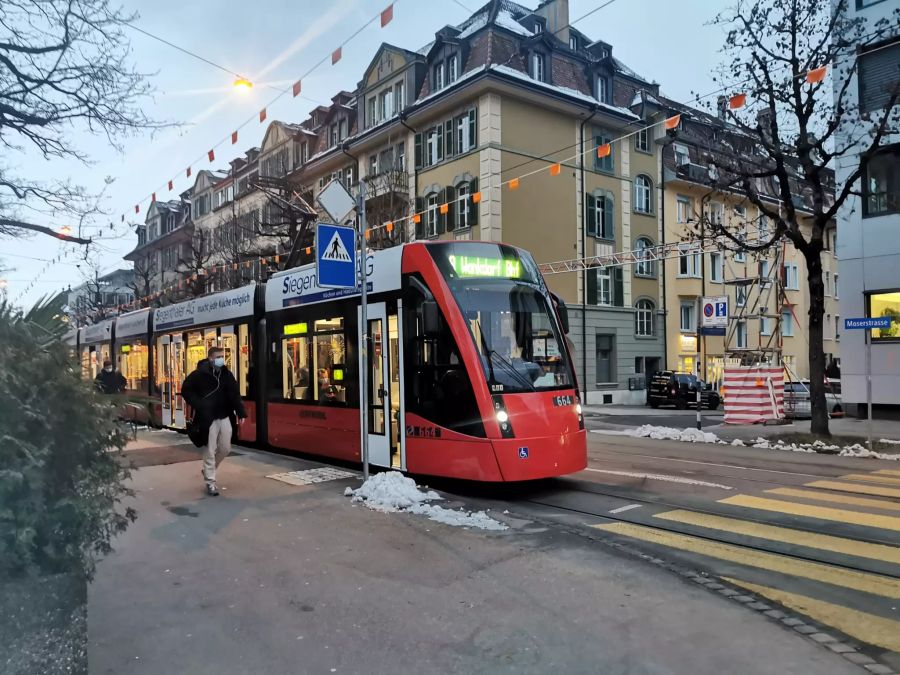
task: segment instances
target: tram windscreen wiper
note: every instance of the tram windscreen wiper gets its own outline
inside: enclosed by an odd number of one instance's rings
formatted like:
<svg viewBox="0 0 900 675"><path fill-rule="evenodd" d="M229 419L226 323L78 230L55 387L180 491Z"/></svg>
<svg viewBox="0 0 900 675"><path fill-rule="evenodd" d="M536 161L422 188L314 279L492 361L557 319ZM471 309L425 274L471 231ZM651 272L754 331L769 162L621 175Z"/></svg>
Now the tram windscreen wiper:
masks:
<svg viewBox="0 0 900 675"><path fill-rule="evenodd" d="M485 338L480 319L474 317L473 321L477 326L481 346L487 359L490 380L492 384L497 384L494 368L494 357L504 367L503 370L519 383L521 387L528 391L534 391L534 386L533 382L517 370L513 364L498 352L490 348Z"/></svg>

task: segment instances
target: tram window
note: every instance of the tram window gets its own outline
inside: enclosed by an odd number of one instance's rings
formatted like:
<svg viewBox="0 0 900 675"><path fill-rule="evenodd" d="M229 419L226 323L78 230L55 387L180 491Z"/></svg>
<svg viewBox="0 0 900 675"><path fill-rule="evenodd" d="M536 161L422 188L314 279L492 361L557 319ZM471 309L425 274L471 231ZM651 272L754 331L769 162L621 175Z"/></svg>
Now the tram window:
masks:
<svg viewBox="0 0 900 675"><path fill-rule="evenodd" d="M218 339L219 345L224 351L225 365L232 372L236 379L240 380L235 363L235 353L237 349L237 339L234 333L234 328L231 326L221 328L221 335Z"/></svg>
<svg viewBox="0 0 900 675"><path fill-rule="evenodd" d="M309 337L298 337L293 336L282 339L282 372L283 390L282 394L285 399L298 400L312 400L314 391L310 375L310 358Z"/></svg>
<svg viewBox="0 0 900 675"><path fill-rule="evenodd" d="M148 378L148 346L141 340L135 340L120 346L120 370L126 381L126 389L133 391L146 391Z"/></svg>
<svg viewBox="0 0 900 675"><path fill-rule="evenodd" d="M482 437L486 436L481 416L470 380L455 340L442 313L439 319L440 331L425 335L422 307L425 298L418 289L410 288L410 299L404 306L406 333L409 338L408 347L405 351L406 373L405 383L407 410L439 425L467 435Z"/></svg>
<svg viewBox="0 0 900 675"><path fill-rule="evenodd" d="M169 385L168 370L166 367L167 360L169 356L168 351L168 344L164 344L162 338L158 338L154 349L155 383L157 391L166 394L168 391Z"/></svg>
<svg viewBox="0 0 900 675"><path fill-rule="evenodd" d="M249 339L249 327L245 324L239 325L239 356L238 361L239 380L240 395L246 397L256 392L251 390L250 383L251 368L250 370L251 359L252 358Z"/></svg>
<svg viewBox="0 0 900 675"><path fill-rule="evenodd" d="M207 358L208 350L207 344L202 333L198 332L192 332L188 334L186 371L189 373L196 369L200 362ZM214 343L208 346L214 346Z"/></svg>
<svg viewBox="0 0 900 675"><path fill-rule="evenodd" d="M346 402L345 366L346 362L346 344L343 332L318 333L318 329L314 337L313 367L316 374L315 381L315 398L318 402L328 404ZM336 323L343 325L342 319L329 320ZM321 323L317 321L316 327Z"/></svg>

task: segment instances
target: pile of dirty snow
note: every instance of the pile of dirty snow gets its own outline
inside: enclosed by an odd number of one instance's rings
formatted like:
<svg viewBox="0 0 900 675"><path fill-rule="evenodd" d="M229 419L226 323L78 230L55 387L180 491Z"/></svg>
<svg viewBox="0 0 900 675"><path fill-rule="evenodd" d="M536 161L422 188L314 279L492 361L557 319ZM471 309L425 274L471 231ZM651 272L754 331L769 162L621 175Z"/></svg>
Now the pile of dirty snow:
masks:
<svg viewBox="0 0 900 675"><path fill-rule="evenodd" d="M449 509L426 503L442 499L435 491L420 491L414 480L396 471L374 474L359 489L346 488L343 495L352 497L352 501L362 503L368 508L384 513L405 512L426 516L431 520L452 526L467 527L496 531L507 530L508 526L493 519L485 511L469 512L462 509L456 510Z"/></svg>
<svg viewBox="0 0 900 675"><path fill-rule="evenodd" d="M759 437L752 443L752 447L757 448L806 453L834 454L838 456L846 457L867 458L900 461L900 454L896 454L873 451L857 443L847 446L841 446L816 440L812 443L788 443L777 440L771 441L762 437Z"/></svg>
<svg viewBox="0 0 900 675"><path fill-rule="evenodd" d="M635 437L647 437L658 440L673 440L685 442L700 443L719 443L720 439L715 434L692 428L678 429L670 427L647 425L643 425L635 429L628 430L623 434Z"/></svg>

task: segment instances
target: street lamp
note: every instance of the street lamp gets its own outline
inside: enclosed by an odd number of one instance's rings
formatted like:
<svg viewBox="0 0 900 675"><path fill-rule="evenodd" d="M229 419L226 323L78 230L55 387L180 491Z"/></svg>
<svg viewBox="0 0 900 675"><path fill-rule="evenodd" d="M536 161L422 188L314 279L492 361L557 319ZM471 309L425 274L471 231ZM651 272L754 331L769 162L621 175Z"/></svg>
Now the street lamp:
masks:
<svg viewBox="0 0 900 675"><path fill-rule="evenodd" d="M247 79L242 77L238 77L233 83L233 87L236 92L241 95L245 95L249 94L253 86L253 83Z"/></svg>
<svg viewBox="0 0 900 675"><path fill-rule="evenodd" d="M59 230L60 234L64 235L68 235L71 234L72 229L68 226L62 226Z"/></svg>

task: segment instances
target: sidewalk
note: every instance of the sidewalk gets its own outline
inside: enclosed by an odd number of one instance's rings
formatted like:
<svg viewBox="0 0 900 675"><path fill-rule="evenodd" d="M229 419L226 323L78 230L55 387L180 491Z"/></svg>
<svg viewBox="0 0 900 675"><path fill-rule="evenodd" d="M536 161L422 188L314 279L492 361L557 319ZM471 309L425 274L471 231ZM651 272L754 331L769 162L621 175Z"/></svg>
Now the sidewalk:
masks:
<svg viewBox="0 0 900 675"><path fill-rule="evenodd" d="M617 430L632 428L641 424L657 424L656 418L678 418L680 422L677 428L695 428L695 411L666 408L653 409L645 406L601 405L589 405L584 407L585 415L606 427ZM738 438L744 440L790 433L810 433L810 420L789 420L787 425L736 425L724 424L724 411L721 407L716 411L703 410L702 414L704 430L711 431L723 439L730 440ZM848 436L865 437L867 433L867 423L865 419L844 417L831 419L829 425L832 434L838 436ZM874 440L885 438L900 441L900 420L872 419L872 432ZM645 420L636 425L634 422L642 418Z"/></svg>
<svg viewBox="0 0 900 675"><path fill-rule="evenodd" d="M317 464L241 448L220 467L221 498L202 496L199 454L178 435L144 432L129 452L144 465L133 473L138 519L115 543L116 551L101 563L88 600L91 673L257 673L696 673L856 673L848 662L754 613L660 569L580 537L493 512L511 528L498 534L445 526L416 515L375 513L341 495L347 486L358 487L358 477L296 486L265 477L270 474L316 468Z"/></svg>

